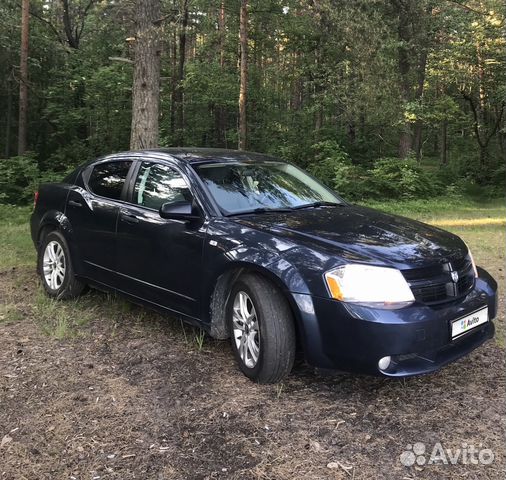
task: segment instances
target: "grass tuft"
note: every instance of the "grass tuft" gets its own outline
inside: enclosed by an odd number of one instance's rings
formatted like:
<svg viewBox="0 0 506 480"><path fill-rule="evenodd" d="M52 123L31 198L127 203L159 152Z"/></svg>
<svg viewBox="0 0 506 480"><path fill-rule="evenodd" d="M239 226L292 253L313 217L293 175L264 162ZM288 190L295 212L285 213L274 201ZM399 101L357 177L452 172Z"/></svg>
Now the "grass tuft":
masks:
<svg viewBox="0 0 506 480"><path fill-rule="evenodd" d="M88 299L84 297L81 299L62 301L51 298L46 295L40 286L34 306L34 313L35 321L42 331L49 336L61 339L71 337L78 336L79 328L87 324L92 318L94 309L90 307Z"/></svg>
<svg viewBox="0 0 506 480"><path fill-rule="evenodd" d="M7 323L5 324L15 323L23 319L23 313L18 305L14 303L7 303L3 304L0 304L0 323Z"/></svg>
<svg viewBox="0 0 506 480"><path fill-rule="evenodd" d="M194 335L194 339L198 349L198 351L202 351L204 343L205 337L205 333L202 329L198 329L197 327L195 334Z"/></svg>

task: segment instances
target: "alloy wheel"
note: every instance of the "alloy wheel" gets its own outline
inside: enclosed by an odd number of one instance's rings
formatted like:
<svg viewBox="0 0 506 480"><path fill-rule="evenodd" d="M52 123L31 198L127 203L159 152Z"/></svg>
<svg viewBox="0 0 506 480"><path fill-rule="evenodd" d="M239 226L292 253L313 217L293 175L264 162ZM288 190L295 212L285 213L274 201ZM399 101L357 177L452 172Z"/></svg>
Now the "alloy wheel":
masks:
<svg viewBox="0 0 506 480"><path fill-rule="evenodd" d="M61 286L65 278L66 267L65 254L61 245L55 241L50 241L47 245L44 251L43 262L43 274L47 285L53 290L58 290Z"/></svg>
<svg viewBox="0 0 506 480"><path fill-rule="evenodd" d="M233 305L233 333L236 347L240 357L245 366L249 368L254 368L258 361L260 350L260 336L257 313L251 299L247 293L243 291L238 291L235 297Z"/></svg>

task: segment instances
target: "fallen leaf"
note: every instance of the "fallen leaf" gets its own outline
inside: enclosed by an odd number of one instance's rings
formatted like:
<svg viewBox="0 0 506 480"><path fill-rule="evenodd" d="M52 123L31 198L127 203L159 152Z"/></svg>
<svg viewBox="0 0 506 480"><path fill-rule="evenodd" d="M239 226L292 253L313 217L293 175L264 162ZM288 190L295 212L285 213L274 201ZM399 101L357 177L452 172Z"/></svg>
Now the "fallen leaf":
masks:
<svg viewBox="0 0 506 480"><path fill-rule="evenodd" d="M10 437L7 433L2 439L2 441L0 443L0 448L7 444L8 443L12 441L12 437Z"/></svg>

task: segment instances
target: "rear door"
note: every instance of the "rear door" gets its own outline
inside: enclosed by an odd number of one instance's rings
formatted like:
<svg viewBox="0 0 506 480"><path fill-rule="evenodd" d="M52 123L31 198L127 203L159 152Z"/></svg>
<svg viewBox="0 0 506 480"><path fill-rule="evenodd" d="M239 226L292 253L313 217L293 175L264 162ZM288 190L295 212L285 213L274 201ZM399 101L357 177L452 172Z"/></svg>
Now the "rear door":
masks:
<svg viewBox="0 0 506 480"><path fill-rule="evenodd" d="M115 286L118 280L114 273L116 268L116 228L119 211L127 191L127 181L133 161L121 159L97 163L86 168L83 172L81 182L70 191L67 203L66 214L72 226L76 253L73 257L79 258L79 265L82 270L81 274L106 285Z"/></svg>
<svg viewBox="0 0 506 480"><path fill-rule="evenodd" d="M199 311L202 271L202 253L206 227L204 215L200 220L188 222L160 218L159 209L163 203L183 201L196 201L188 181L176 167L150 161L142 161L139 166L132 181L133 185L129 204L121 205L118 219L117 236L117 267L121 280L121 289L159 305L192 317L199 317Z"/></svg>

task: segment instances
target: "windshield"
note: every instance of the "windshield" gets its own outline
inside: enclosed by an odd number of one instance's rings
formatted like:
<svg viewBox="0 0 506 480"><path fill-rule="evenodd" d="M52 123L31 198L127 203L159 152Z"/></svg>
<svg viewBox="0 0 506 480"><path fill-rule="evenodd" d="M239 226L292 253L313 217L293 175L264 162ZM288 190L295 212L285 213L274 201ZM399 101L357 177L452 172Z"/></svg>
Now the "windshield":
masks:
<svg viewBox="0 0 506 480"><path fill-rule="evenodd" d="M325 187L298 168L287 163L272 161L263 162L211 163L194 166L196 171L207 187L224 214L229 215L259 211L280 210L288 210L326 204L338 205L343 204L342 200Z"/></svg>

